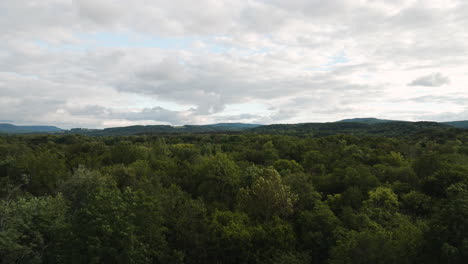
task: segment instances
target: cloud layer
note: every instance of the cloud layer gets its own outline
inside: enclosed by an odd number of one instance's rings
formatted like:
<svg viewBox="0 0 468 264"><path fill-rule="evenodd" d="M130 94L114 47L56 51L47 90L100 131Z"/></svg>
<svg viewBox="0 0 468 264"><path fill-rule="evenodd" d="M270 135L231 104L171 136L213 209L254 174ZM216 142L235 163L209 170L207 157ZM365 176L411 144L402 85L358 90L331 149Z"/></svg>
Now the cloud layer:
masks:
<svg viewBox="0 0 468 264"><path fill-rule="evenodd" d="M103 127L139 124L200 124L216 122L238 122L281 123L327 121L363 116L410 120L427 119L431 120L468 119L465 105L468 94L465 85L468 81L468 35L467 2L462 0L400 1L350 0L313 1L309 0L250 0L228 1L200 0L195 2L186 0L161 1L149 0L122 1L114 0L40 0L2 0L0 7L0 120L12 120L17 124L50 124L65 127Z"/></svg>
<svg viewBox="0 0 468 264"><path fill-rule="evenodd" d="M432 74L425 76L420 77L412 81L409 85L412 86L418 86L435 87L439 87L447 84L451 84L449 78L444 76L440 73L432 73Z"/></svg>

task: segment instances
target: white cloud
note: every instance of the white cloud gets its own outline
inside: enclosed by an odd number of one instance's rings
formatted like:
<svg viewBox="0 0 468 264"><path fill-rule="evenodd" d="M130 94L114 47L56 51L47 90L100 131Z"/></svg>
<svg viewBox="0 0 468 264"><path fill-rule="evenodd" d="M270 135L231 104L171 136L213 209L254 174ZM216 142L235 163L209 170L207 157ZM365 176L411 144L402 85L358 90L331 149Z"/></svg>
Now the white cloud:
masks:
<svg viewBox="0 0 468 264"><path fill-rule="evenodd" d="M288 1L242 0L159 1L149 0L122 1L112 0L40 0L5 0L0 3L0 118L22 124L43 123L67 127L76 126L103 127L116 124L181 123L205 123L240 120L264 123L329 121L356 116L374 116L413 120L419 118L442 119L459 118L468 92L464 88L467 81L468 38L466 12L468 4L461 0L438 0L428 1L406 0L385 1L369 0L292 0ZM257 110L229 112L230 105L261 105ZM428 89L444 85L444 89Z"/></svg>

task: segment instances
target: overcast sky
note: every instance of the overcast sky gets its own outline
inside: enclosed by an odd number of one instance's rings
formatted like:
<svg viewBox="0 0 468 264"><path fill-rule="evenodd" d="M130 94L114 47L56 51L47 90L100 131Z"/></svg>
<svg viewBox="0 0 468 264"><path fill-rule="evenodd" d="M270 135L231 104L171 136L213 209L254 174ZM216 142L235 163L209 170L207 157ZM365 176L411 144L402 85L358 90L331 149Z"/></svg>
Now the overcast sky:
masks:
<svg viewBox="0 0 468 264"><path fill-rule="evenodd" d="M202 124L222 122L277 123L322 122L355 117L373 117L404 120L428 120L443 121L468 119L468 0L169 0L0 0L0 121L21 125L36 124L56 125L64 128L79 127L97 128L141 124Z"/></svg>

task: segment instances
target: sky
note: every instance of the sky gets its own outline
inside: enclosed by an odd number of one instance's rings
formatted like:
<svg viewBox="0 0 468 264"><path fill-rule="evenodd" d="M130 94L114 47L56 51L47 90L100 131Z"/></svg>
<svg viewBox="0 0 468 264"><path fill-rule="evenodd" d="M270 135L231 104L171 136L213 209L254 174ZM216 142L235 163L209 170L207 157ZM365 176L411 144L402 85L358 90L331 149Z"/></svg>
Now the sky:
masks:
<svg viewBox="0 0 468 264"><path fill-rule="evenodd" d="M468 119L468 0L188 0L0 0L0 121L20 125L54 125L64 128L82 127L95 128L135 125L168 124L173 125L236 122L268 124L276 123L327 122L348 118L367 117L414 121L418 120L447 121Z"/></svg>

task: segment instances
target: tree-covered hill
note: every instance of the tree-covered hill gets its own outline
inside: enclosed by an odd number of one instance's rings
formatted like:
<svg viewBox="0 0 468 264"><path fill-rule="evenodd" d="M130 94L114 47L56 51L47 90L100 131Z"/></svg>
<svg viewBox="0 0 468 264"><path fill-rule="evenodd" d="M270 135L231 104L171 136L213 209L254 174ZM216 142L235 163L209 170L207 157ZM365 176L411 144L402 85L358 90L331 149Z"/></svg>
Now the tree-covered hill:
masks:
<svg viewBox="0 0 468 264"><path fill-rule="evenodd" d="M397 120L391 120L372 118L354 118L350 119L344 119L336 122L348 122L357 123L372 124L385 123L390 122L394 122Z"/></svg>
<svg viewBox="0 0 468 264"><path fill-rule="evenodd" d="M224 123L209 125L194 125L176 126L160 125L138 126L120 127L101 129L73 129L65 133L67 133L97 136L118 136L141 135L174 134L201 133L216 133L235 132L260 133L298 135L311 135L322 136L340 134L373 135L393 136L410 135L423 132L426 130L448 130L454 127L461 127L457 125L433 122L413 122L385 120L370 118L356 118L336 122L322 123L279 124L266 125L235 123Z"/></svg>
<svg viewBox="0 0 468 264"><path fill-rule="evenodd" d="M374 124L382 123L395 122L400 122L402 121L394 120L381 119L373 118L354 118L350 119L346 119L338 121L336 122L351 122L355 123ZM439 122L439 123L458 128L468 128L468 121L464 120L465 121L459 121Z"/></svg>
<svg viewBox="0 0 468 264"><path fill-rule="evenodd" d="M59 128L54 126L16 126L11 124L1 123L0 126L0 133L13 134L17 134L38 133L53 133L60 132L63 130Z"/></svg>
<svg viewBox="0 0 468 264"><path fill-rule="evenodd" d="M434 122L411 122L379 119L373 118L356 118L352 119L347 119L335 122L323 123L278 124L270 125L266 125L239 123L222 123L206 125L187 125L181 126L159 125L148 125L144 126L140 125L124 127L116 127L101 129L94 129L78 128L66 130L51 126L16 126L9 124L0 124L0 133L13 134L56 133L77 134L91 136L120 136L143 135L179 134L202 133L226 133L230 132L277 133L293 135L313 135L322 136L338 134L373 135L395 136L404 135L411 135L426 130L446 130L451 127L460 128L468 128L468 121L462 121L438 123Z"/></svg>
<svg viewBox="0 0 468 264"><path fill-rule="evenodd" d="M65 133L68 133L94 136L118 136L141 135L176 134L205 133L218 133L235 132L258 133L276 134L299 135L309 135L322 136L340 134L373 135L393 136L410 135L421 132L425 130L448 130L452 126L434 122L414 122L394 121L390 122L376 122L372 123L352 122L310 123L292 124L257 125L251 124L234 124L194 125L176 126L160 125L120 127L101 129L73 129Z"/></svg>
<svg viewBox="0 0 468 264"><path fill-rule="evenodd" d="M468 128L468 121L454 121L450 122L443 122L443 124L444 124L455 127L460 128Z"/></svg>
<svg viewBox="0 0 468 264"><path fill-rule="evenodd" d="M338 134L370 135L393 136L405 136L423 132L427 130L449 130L454 128L444 124L433 122L415 122L394 121L390 122L378 122L370 124L366 123L354 122L315 123L291 124L268 125L255 128L248 131L259 133L275 134L298 135L309 135L322 136Z"/></svg>
<svg viewBox="0 0 468 264"><path fill-rule="evenodd" d="M119 136L140 135L145 134L149 135L154 134L170 134L193 133L229 132L236 132L243 131L260 126L256 124L230 123L217 123L219 124L203 125L188 125L180 126L158 125L137 126L119 127L100 129L72 129L66 133L87 135L94 136Z"/></svg>

